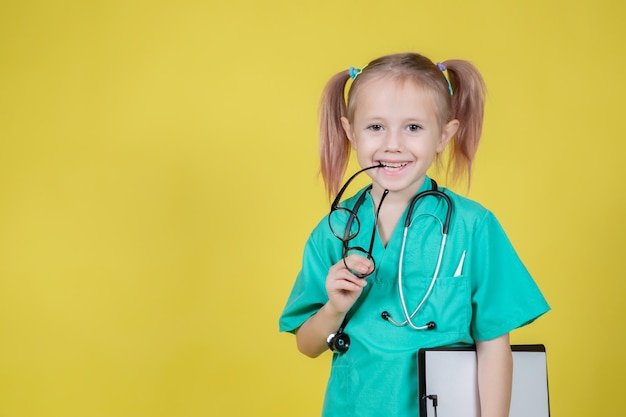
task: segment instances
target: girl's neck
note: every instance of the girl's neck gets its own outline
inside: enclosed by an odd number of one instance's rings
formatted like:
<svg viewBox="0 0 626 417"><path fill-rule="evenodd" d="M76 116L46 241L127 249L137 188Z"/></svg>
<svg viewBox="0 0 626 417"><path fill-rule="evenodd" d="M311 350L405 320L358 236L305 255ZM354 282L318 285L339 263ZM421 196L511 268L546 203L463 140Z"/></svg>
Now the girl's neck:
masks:
<svg viewBox="0 0 626 417"><path fill-rule="evenodd" d="M404 209L409 203L420 189L426 178L424 178L421 182L414 187L408 188L401 191L390 191L383 201L383 210L385 206L392 206ZM370 194L375 205L377 207L380 202L385 189L375 183L374 183L370 192Z"/></svg>
<svg viewBox="0 0 626 417"><path fill-rule="evenodd" d="M380 209L377 225L379 237L386 247L396 227L412 198L414 197L415 193L401 192L389 192L385 198ZM370 193L374 206L374 210L378 209L384 190L374 185Z"/></svg>

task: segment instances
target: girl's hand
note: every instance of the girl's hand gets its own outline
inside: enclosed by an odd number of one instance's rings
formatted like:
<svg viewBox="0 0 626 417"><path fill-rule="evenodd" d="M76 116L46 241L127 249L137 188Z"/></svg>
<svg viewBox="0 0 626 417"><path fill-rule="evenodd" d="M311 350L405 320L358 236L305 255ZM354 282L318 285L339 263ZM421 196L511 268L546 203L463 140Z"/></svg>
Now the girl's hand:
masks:
<svg viewBox="0 0 626 417"><path fill-rule="evenodd" d="M327 303L296 330L296 340L298 348L301 352L310 357L316 357L328 350L327 337L338 329L344 319L347 312L362 293L363 287L367 284L366 280L355 276L346 266L347 263L355 272L365 274L370 273L374 268L373 263L367 258L357 254L353 254L346 257L345 264L343 259L330 267L326 280L326 289L329 299Z"/></svg>
<svg viewBox="0 0 626 417"><path fill-rule="evenodd" d="M330 268L326 280L326 290L329 298L328 305L334 309L336 313L343 314L349 310L361 294L363 289L367 283L366 279L358 278L346 267L346 263L355 271L362 274L370 273L374 267L373 263L365 257L357 254L352 254L338 262Z"/></svg>

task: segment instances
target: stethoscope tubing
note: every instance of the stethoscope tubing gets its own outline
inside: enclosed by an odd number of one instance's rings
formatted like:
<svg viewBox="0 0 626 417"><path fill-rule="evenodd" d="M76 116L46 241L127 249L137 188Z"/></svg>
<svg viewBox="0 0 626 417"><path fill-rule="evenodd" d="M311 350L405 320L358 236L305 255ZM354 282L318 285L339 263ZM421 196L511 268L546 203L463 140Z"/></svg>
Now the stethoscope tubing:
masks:
<svg viewBox="0 0 626 417"><path fill-rule="evenodd" d="M437 189L433 189L424 191L416 195L411 202L405 220L405 229L409 227L411 222L411 218L413 210L418 200L429 195L434 195L442 198L446 201L447 205L446 217L443 224L443 228L442 233L447 236L452 212L452 204L451 200L449 196L443 192ZM435 187L437 187L436 183L432 179Z"/></svg>
<svg viewBox="0 0 626 417"><path fill-rule="evenodd" d="M430 295L438 278L446 245L448 232L452 211L452 203L448 195L440 191L436 187L436 182L433 189L424 191L415 196L411 202L405 220L402 243L398 265L398 289L401 306L405 321L401 322L397 322L391 318L390 314L385 315L386 320L399 327L408 326L415 330L429 330L433 328L428 325L420 326L416 325L412 320L421 309L426 302ZM439 251L438 258L434 273L428 288L422 299L416 308L409 314L408 308L404 294L403 281L403 262L408 232L412 219L413 210L418 200L429 195L433 195L443 198L447 204L447 208L445 221L441 224L442 230L442 238Z"/></svg>
<svg viewBox="0 0 626 417"><path fill-rule="evenodd" d="M399 259L398 272L398 287L400 302L405 320L401 322L395 322L386 311L382 313L381 317L397 327L408 326L415 330L433 330L437 324L432 321L423 326L417 326L412 320L425 304L432 292L439 274L445 249L452 210L452 202L448 195L438 189L436 182L431 179L433 189L424 191L416 195L411 201L405 219L402 242ZM403 262L408 232L414 207L420 199L430 195L439 196L445 200L447 204L446 220L442 223L440 219L435 216L441 226L442 236L437 263L429 286L423 298L410 315L404 295L403 280ZM327 340L330 349L339 353L345 353L349 348L350 340L344 330L349 320L348 312L336 333L330 335ZM346 250L349 231L353 221L359 222L356 212L362 203L367 192L371 189L371 184L361 195L358 199L350 214L342 241L344 251ZM340 198L350 182L360 173L366 170L379 167L375 166L363 169L351 177L341 189L330 209L336 209L339 204ZM338 346L335 341L339 339L342 343ZM379 216L377 211L375 222ZM385 190L384 198L388 190ZM335 233L331 226L331 232ZM370 253L372 248L370 243ZM341 238L335 234L336 237Z"/></svg>
<svg viewBox="0 0 626 417"><path fill-rule="evenodd" d="M395 322L390 318L387 320L400 327L408 325L415 330L424 330L428 328L428 326L417 326L412 321L413 317L419 312L429 297L438 278L447 239L447 234L443 234L438 257L437 265L429 286L422 300L411 314L408 313L408 309L403 290L403 275L402 270L404 250L408 228L405 227L403 235L403 239L399 262L398 283L398 287L400 302L403 312L405 318L405 322Z"/></svg>

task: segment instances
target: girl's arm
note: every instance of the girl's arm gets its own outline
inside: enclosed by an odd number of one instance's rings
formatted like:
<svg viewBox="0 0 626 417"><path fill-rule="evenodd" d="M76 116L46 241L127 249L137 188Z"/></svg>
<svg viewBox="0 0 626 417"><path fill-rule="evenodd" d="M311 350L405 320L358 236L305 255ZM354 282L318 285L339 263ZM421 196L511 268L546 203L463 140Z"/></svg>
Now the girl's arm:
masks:
<svg viewBox="0 0 626 417"><path fill-rule="evenodd" d="M318 356L328 349L327 339L329 335L336 332L341 325L347 313L358 298L367 283L365 279L358 278L347 269L342 259L330 268L326 280L326 289L328 296L328 302L304 323L300 327L296 332L296 340L298 348L303 354L313 358ZM365 257L354 254L345 259L360 273L370 273L373 269L373 264Z"/></svg>
<svg viewBox="0 0 626 417"><path fill-rule="evenodd" d="M299 351L308 356L314 358L318 356L328 349L327 339L329 335L335 332L340 327L345 315L334 310L331 304L327 303L314 315L309 318L296 332L296 340Z"/></svg>
<svg viewBox="0 0 626 417"><path fill-rule="evenodd" d="M481 417L508 417L511 398L512 383L513 361L509 338L509 333L492 340L476 342L478 371L478 385L481 408Z"/></svg>

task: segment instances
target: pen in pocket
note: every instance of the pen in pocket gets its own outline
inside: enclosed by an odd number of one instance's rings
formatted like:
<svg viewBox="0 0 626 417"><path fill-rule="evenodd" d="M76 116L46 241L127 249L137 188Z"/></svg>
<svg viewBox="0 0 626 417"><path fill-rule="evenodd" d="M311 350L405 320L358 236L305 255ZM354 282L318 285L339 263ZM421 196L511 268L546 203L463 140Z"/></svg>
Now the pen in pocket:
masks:
<svg viewBox="0 0 626 417"><path fill-rule="evenodd" d="M460 261L455 272L453 276L456 277L457 277L461 276L463 269L464 262L466 253L466 250L464 250L461 257Z"/></svg>

